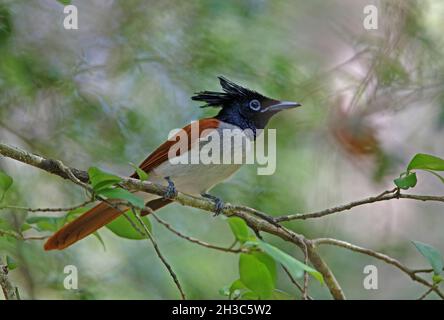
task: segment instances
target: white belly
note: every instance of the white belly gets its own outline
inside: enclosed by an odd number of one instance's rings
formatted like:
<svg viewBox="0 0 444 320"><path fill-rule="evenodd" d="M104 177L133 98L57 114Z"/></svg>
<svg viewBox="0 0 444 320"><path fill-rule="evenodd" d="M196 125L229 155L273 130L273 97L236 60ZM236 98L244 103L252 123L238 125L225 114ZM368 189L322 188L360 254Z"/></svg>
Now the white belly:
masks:
<svg viewBox="0 0 444 320"><path fill-rule="evenodd" d="M180 156L172 159L160 165L149 173L149 181L164 185L168 185L164 177L169 177L173 182L178 191L194 195L198 195L209 190L217 184L227 179L237 171L245 160L245 156L246 152L251 152L251 144L250 139L240 132L237 136L242 143L232 143L228 146L222 143L223 138L217 140L220 146L219 153L219 163L211 163L207 164L201 163L190 163L191 156L189 152L184 153ZM204 152L205 144L208 148L208 142L212 139L211 135L193 144L192 149ZM223 136L222 129L233 129L237 127L226 124L217 130L218 138ZM223 159L241 159L241 161L228 163L224 162ZM158 198L158 196L152 195L145 195L147 200Z"/></svg>

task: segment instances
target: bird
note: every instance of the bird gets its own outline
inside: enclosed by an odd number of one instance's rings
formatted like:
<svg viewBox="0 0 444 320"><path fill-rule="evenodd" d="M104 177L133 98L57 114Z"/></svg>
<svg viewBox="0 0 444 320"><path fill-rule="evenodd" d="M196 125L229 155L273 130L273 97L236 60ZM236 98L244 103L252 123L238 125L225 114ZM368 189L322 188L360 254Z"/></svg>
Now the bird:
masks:
<svg viewBox="0 0 444 320"><path fill-rule="evenodd" d="M241 167L242 163L216 164L209 164L177 163L177 157L186 157L195 152L200 153L205 137L229 131L250 132L242 137L247 141L254 141L261 133L273 116L283 110L299 107L300 103L289 101L283 101L270 98L258 92L237 84L223 76L218 76L222 91L205 91L197 92L190 99L205 103L200 107L210 107L221 108L215 117L199 119L196 123L199 135L192 135L192 123L186 126L182 130L189 139L186 143L180 141L174 136L163 143L156 149L140 164L139 168L148 174L148 181L166 186L166 191L164 196L142 193L147 205L151 210L144 210L142 215L159 209L171 203L177 190L187 194L203 196L214 201L216 214L223 210L224 204L221 199L208 193L211 188L229 178ZM43 246L45 250L64 249L89 235L118 217L129 208L113 206L109 203L102 202L64 226L50 237ZM245 143L240 146L235 145L230 147L235 150L222 150L222 152L240 152L235 148L245 148ZM130 177L139 179L137 171ZM171 157L172 147L177 149ZM182 148L177 148L180 142Z"/></svg>

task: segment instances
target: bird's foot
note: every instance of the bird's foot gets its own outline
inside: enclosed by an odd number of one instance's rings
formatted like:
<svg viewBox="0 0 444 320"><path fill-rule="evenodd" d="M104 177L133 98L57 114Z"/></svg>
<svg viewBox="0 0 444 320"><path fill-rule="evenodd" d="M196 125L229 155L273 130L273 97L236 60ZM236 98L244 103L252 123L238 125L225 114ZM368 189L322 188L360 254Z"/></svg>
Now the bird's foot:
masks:
<svg viewBox="0 0 444 320"><path fill-rule="evenodd" d="M169 176L167 177L165 177L165 179L168 183L168 185L163 197L163 198L168 199L174 199L177 195L177 191L173 182Z"/></svg>
<svg viewBox="0 0 444 320"><path fill-rule="evenodd" d="M201 193L202 197L209 199L213 201L215 206L215 211L214 216L218 216L218 215L222 214L225 207L223 200L218 197L212 195L207 193Z"/></svg>

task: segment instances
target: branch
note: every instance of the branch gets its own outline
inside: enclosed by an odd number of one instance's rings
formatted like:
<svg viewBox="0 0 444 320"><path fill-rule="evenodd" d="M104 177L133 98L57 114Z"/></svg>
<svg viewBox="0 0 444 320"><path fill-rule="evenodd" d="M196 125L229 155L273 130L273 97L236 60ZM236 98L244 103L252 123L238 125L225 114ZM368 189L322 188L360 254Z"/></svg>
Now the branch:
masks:
<svg viewBox="0 0 444 320"><path fill-rule="evenodd" d="M6 300L19 300L18 289L12 285L12 284L8 278L8 267L2 263L1 258L0 261L0 286L2 289L4 296Z"/></svg>
<svg viewBox="0 0 444 320"><path fill-rule="evenodd" d="M433 290L433 288L430 288L419 297L418 300L424 300Z"/></svg>
<svg viewBox="0 0 444 320"><path fill-rule="evenodd" d="M344 241L339 240L330 238L321 238L312 240L313 245L322 245L324 244L338 246L352 251L361 253L375 258L394 266L409 276L412 280L417 282L429 288L439 295L444 300L444 294L440 291L438 287L422 278L417 275L418 271L413 270L405 266L397 260L385 254L381 253L375 251L370 249L357 246Z"/></svg>
<svg viewBox="0 0 444 320"><path fill-rule="evenodd" d="M304 288L298 283L297 282L288 270L284 265L281 265L283 269L289 278L291 282L295 285L302 294L303 301L304 300L313 300L313 298L305 292L305 298L304 296Z"/></svg>
<svg viewBox="0 0 444 320"><path fill-rule="evenodd" d="M157 243L154 239L146 224L136 212L137 211L133 209L133 213L135 217L142 226L145 232L145 233L151 242L158 256L167 269L173 279L174 282L180 293L182 300L186 300L186 297L182 287L179 281L177 276L173 270L171 266L167 261L161 252L159 247Z"/></svg>
<svg viewBox="0 0 444 320"><path fill-rule="evenodd" d="M277 217L275 220L277 222L281 222L295 220L302 220L314 218L318 218L322 217L336 213L346 211L358 206L361 206L367 204L395 199L408 199L422 201L431 201L444 202L444 196L432 196L424 195L406 194L400 193L397 188L385 191L379 195L372 197L367 198L360 200L351 202L347 204L315 212L302 214L295 214Z"/></svg>
<svg viewBox="0 0 444 320"><path fill-rule="evenodd" d="M222 211L224 215L229 216L234 215L243 219L253 230L266 232L277 236L285 240L293 243L303 250L307 245L308 256L311 264L323 275L326 285L334 299L345 299L345 296L339 284L328 266L319 255L316 250L305 237L277 224L271 217L264 219L267 215L254 209L246 207L227 204ZM66 179L70 178L66 172L62 170L59 161L45 158L5 144L0 143L0 154L2 155L33 166ZM148 181L143 182L137 179L122 177L123 180L121 185L130 190L135 190L163 196L168 189L164 186L152 183ZM183 205L201 209L208 212L215 213L217 209L212 201L206 198L193 196L178 192L176 196L173 200ZM83 183L87 183L89 179L87 172L73 168L67 167L73 176Z"/></svg>
<svg viewBox="0 0 444 320"><path fill-rule="evenodd" d="M4 230L0 229L0 236L9 236L18 240L24 240L22 241L31 240L43 240L48 238L50 236L37 236L25 237L21 234L15 231L11 230Z"/></svg>
<svg viewBox="0 0 444 320"><path fill-rule="evenodd" d="M434 272L434 269L429 268L427 269L418 269L412 271L415 273L429 273ZM444 267L443 270L444 272Z"/></svg>
<svg viewBox="0 0 444 320"><path fill-rule="evenodd" d="M237 249L222 247L214 245L208 243L192 237L183 234L177 230L175 229L169 224L155 215L154 213L150 214L161 224L165 227L170 231L180 237L186 240L204 247L221 251L225 252L236 253L247 253L251 251L249 249L243 248Z"/></svg>
<svg viewBox="0 0 444 320"><path fill-rule="evenodd" d="M17 210L21 210L31 212L66 212L81 208L87 205L96 201L97 200L91 199L77 205L71 207L59 208L33 208L17 206L6 205L0 207L0 210L8 209Z"/></svg>

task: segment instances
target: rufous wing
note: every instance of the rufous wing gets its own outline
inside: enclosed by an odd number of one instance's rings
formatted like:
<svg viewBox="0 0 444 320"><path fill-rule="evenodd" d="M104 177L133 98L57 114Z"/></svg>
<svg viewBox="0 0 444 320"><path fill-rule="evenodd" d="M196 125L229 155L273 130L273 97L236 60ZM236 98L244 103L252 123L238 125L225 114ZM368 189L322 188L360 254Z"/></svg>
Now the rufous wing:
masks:
<svg viewBox="0 0 444 320"><path fill-rule="evenodd" d="M181 135L177 134L162 144L146 158L146 160L141 163L139 167L143 170L148 173L162 163L168 160L168 154L171 147L177 143L183 143L187 145L181 146L177 149L176 156L180 156L184 152L189 151L194 142L198 139L205 130L216 129L220 126L220 121L214 118L208 118L199 120L197 125L195 124L190 124L186 126L182 129L188 136L187 142L180 140L180 136ZM196 125L197 130L196 134L192 135L191 133L192 129L192 125ZM137 172L130 177L138 178Z"/></svg>

